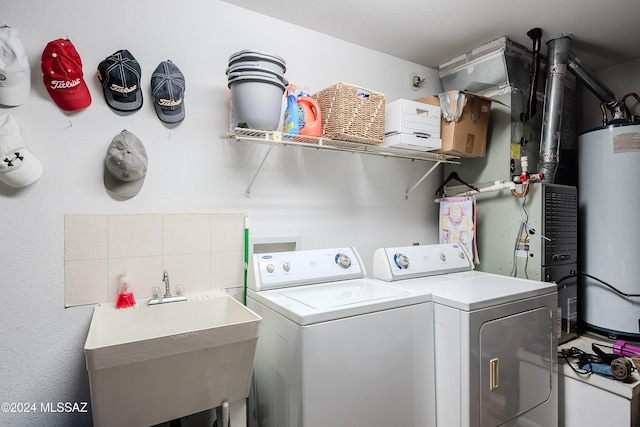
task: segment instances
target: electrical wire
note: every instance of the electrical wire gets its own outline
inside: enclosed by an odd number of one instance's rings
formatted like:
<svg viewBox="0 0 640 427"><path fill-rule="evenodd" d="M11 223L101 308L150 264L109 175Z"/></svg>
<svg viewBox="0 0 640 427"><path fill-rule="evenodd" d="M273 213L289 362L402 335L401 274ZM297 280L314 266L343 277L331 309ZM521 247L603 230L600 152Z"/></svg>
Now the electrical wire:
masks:
<svg viewBox="0 0 640 427"><path fill-rule="evenodd" d="M576 347L570 347L570 348L559 351L557 356L564 359L574 372L581 375L590 375L593 371L592 363L600 363L601 361L599 357L595 355L587 353ZM572 364L570 358L577 359L577 368ZM586 365L589 367L585 369Z"/></svg>
<svg viewBox="0 0 640 427"><path fill-rule="evenodd" d="M528 243L529 237L527 233L528 229L528 225L529 213L525 210L525 205L529 191L528 183L523 185L523 190L521 198L519 199L521 223L519 239L521 239L521 243L526 241L527 247L527 254L528 256ZM528 263L529 257L525 256L524 269L525 278L529 280L528 271Z"/></svg>
<svg viewBox="0 0 640 427"><path fill-rule="evenodd" d="M512 195L519 199L519 204L520 224L514 245L513 258L512 276L518 276L518 252L522 246L528 244L529 236L527 232L530 228L528 224L529 214L525 207L527 196L529 192L529 187L528 183L523 184L523 189L522 193L519 193L512 191ZM528 272L528 256L525 256L524 269L524 275L526 279L529 279Z"/></svg>
<svg viewBox="0 0 640 427"><path fill-rule="evenodd" d="M581 271L577 274L573 273L565 276L561 278L555 282L558 287L562 282L571 278L577 277L578 274L583 276L588 277L596 281L610 289L617 294L626 298L640 298L640 294L625 293L609 283L605 281L587 273Z"/></svg>
<svg viewBox="0 0 640 427"><path fill-rule="evenodd" d="M529 214L525 206L529 189L529 183L524 183L522 192L518 193L512 190L512 193L519 201L520 226L517 233L513 249L511 276L518 276L518 252L522 246L527 244L530 235L536 235L548 241L552 240L546 236L539 233L529 224ZM529 258L525 256L524 267L524 275L528 280L528 262Z"/></svg>
<svg viewBox="0 0 640 427"><path fill-rule="evenodd" d="M607 287L619 295L624 297L627 298L640 298L640 294L632 294L623 292L607 282L594 276L582 271L578 273L594 280Z"/></svg>
<svg viewBox="0 0 640 427"><path fill-rule="evenodd" d="M559 288L560 288L562 282L571 278L577 278L577 273L572 270L571 273L563 277L556 281L551 282L554 283L555 283L558 289Z"/></svg>
<svg viewBox="0 0 640 427"><path fill-rule="evenodd" d="M613 353L604 353L600 347L613 349L614 347L604 344L592 343L592 349L596 354L588 353L576 347L572 347L558 351L558 358L563 358L571 369L579 375L590 375L594 373L601 375L605 377L621 381L625 381L634 371L638 372L638 368L626 358ZM570 359L576 359L574 367ZM613 367L615 363L618 367L614 371ZM623 362L623 368L618 365Z"/></svg>
<svg viewBox="0 0 640 427"><path fill-rule="evenodd" d="M520 226L516 235L516 237L513 248L512 259L512 268L510 274L512 276L517 276L517 254L519 246L520 239L522 235L522 233L524 229L524 224L520 221Z"/></svg>
<svg viewBox="0 0 640 427"><path fill-rule="evenodd" d="M577 275L576 273L572 273L568 275L567 275L556 281L555 282L555 283L559 287L562 282L571 278L573 278L577 277Z"/></svg>
<svg viewBox="0 0 640 427"><path fill-rule="evenodd" d="M537 235L546 240L551 242L551 239L537 232L528 222L528 214L526 218L523 213L525 211L524 206L526 198L526 194L520 198L520 215L521 219L530 235ZM528 183L523 184L528 192Z"/></svg>

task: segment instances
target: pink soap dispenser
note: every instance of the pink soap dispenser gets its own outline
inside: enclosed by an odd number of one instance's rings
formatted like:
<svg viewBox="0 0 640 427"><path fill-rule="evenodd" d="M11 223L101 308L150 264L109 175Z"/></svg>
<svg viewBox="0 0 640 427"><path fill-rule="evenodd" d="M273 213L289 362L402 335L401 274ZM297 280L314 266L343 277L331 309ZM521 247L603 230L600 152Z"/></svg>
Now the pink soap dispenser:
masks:
<svg viewBox="0 0 640 427"><path fill-rule="evenodd" d="M128 276L127 277L126 272L121 275L120 280L120 286L118 295L116 303L116 308L118 309L132 307L136 304L135 298L129 286L130 280Z"/></svg>

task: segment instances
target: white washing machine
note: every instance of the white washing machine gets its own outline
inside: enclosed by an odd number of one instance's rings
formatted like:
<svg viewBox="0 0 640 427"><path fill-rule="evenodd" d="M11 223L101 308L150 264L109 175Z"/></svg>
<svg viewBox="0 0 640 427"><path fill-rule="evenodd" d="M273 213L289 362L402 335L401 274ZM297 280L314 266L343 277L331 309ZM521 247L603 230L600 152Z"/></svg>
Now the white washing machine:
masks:
<svg viewBox="0 0 640 427"><path fill-rule="evenodd" d="M432 294L434 309L434 333L437 425L445 427L479 426L486 427L500 426L553 427L558 425L557 356L556 316L557 312L557 292L555 284L474 271L465 251L457 244L444 244L377 249L374 255L373 276L412 292Z"/></svg>
<svg viewBox="0 0 640 427"><path fill-rule="evenodd" d="M435 410L433 368L433 332L430 326L433 313L430 295L414 293L377 280L364 278L365 272L357 252L352 248L329 249L255 254L249 267L247 305L262 318L254 365L254 376L249 401L249 425L265 427L328 427L403 426L435 426Z"/></svg>

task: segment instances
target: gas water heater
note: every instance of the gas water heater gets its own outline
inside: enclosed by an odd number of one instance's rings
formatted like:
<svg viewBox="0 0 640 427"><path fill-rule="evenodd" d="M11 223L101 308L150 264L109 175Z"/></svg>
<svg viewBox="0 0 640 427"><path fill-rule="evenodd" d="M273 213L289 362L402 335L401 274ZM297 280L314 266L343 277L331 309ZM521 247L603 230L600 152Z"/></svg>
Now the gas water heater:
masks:
<svg viewBox="0 0 640 427"><path fill-rule="evenodd" d="M580 135L578 139L580 169L579 174L580 269L581 305L582 319L587 327L615 336L628 336L636 339L640 338L640 262L638 254L640 239L640 228L637 223L640 213L640 200L636 187L640 181L640 123L613 124L590 130Z"/></svg>

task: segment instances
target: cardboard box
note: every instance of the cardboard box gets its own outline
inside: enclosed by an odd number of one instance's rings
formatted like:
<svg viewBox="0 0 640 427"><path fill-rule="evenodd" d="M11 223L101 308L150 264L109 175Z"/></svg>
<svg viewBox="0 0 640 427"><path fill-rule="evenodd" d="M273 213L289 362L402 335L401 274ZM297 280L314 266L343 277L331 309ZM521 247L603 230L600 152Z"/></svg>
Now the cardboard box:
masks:
<svg viewBox="0 0 640 427"><path fill-rule="evenodd" d="M404 99L400 99L386 104L385 119L385 141L380 145L390 147L421 151L430 151L441 148L440 130L441 124L441 110L439 106Z"/></svg>
<svg viewBox="0 0 640 427"><path fill-rule="evenodd" d="M491 103L500 101L466 91L449 91L442 94L415 99L419 102L440 106L442 114L441 123L441 129L442 149L438 152L461 157L484 157L486 152L487 137Z"/></svg>

